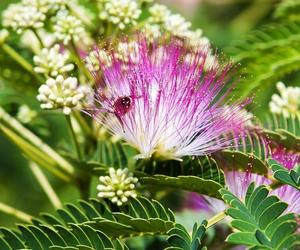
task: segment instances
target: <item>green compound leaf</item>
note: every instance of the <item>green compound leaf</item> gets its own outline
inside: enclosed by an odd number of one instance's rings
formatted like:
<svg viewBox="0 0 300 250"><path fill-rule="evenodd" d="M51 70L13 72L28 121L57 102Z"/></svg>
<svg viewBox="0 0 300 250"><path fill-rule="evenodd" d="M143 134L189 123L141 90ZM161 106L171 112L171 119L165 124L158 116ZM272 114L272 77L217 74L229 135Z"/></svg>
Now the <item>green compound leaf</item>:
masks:
<svg viewBox="0 0 300 250"><path fill-rule="evenodd" d="M287 184L294 187L299 190L300 190L300 167L299 165L295 167L293 168L295 169L289 170L287 169L274 160L269 160L268 162L273 172L273 177L282 183Z"/></svg>
<svg viewBox="0 0 300 250"><path fill-rule="evenodd" d="M203 221L199 227L195 222L191 236L189 233L182 225L178 224L168 232L169 237L168 238L168 243L172 246L167 248L169 250L187 250L185 249L194 250L205 249L201 242L204 236L206 231L207 221Z"/></svg>
<svg viewBox="0 0 300 250"><path fill-rule="evenodd" d="M47 214L42 215L45 221L37 219L33 219L33 225L19 225L19 231L15 232L9 229L3 228L0 229L0 249L27 249L25 248L46 250L49 249L94 249L98 250L103 249L118 249L123 250L129 248L120 240L125 237L148 235L168 235L168 233L175 225L175 221L174 214L168 209L164 208L162 204L154 200L150 200L146 198L141 197L132 200L130 204L119 208L119 211L114 211L105 203L92 198L90 201L79 201L80 206L76 204L68 204L63 208L57 210L58 217Z"/></svg>
<svg viewBox="0 0 300 250"><path fill-rule="evenodd" d="M282 115L274 115L270 117L267 117L266 125L267 129L263 130L262 134L272 141L280 145L284 146L287 150L291 150L293 152L300 152L300 116L285 117Z"/></svg>
<svg viewBox="0 0 300 250"><path fill-rule="evenodd" d="M263 175L268 173L268 167L266 162L256 156L252 153L246 153L239 151L224 150L215 154L214 154L213 158L217 161L218 165L224 169L241 170L251 170L251 172L261 174Z"/></svg>
<svg viewBox="0 0 300 250"><path fill-rule="evenodd" d="M226 240L232 244L236 244L250 246L250 249L268 249L272 250L291 249L296 249L297 246L300 246L300 237L296 232L298 225L293 214L283 214L288 204L280 201L277 196L268 196L269 192L268 188L264 185L254 188L254 182L248 188L245 203L224 188L219 191L222 196L222 198L230 207L226 212L232 219L231 226L237 230L229 235Z"/></svg>
<svg viewBox="0 0 300 250"><path fill-rule="evenodd" d="M295 20L300 18L300 2L297 0L285 0L278 4L278 5L274 13L274 15L276 18L280 18L284 19L288 18L292 20Z"/></svg>
<svg viewBox="0 0 300 250"><path fill-rule="evenodd" d="M228 50L234 61L241 64L240 72L243 77L234 91L236 97L246 97L257 88L266 87L274 83L279 80L285 75L299 69L300 63L300 52L299 48L300 40L300 21L289 21L291 22L274 23L251 33L242 41L238 43L233 47Z"/></svg>
<svg viewBox="0 0 300 250"><path fill-rule="evenodd" d="M224 175L221 169L219 168L214 160L208 157L187 157L182 162L173 160L164 162L152 161L147 164L144 164L141 172L135 172L136 176L138 176L141 183L147 185L151 185L181 189L209 195L215 197L220 198L218 191L220 188L224 186Z"/></svg>

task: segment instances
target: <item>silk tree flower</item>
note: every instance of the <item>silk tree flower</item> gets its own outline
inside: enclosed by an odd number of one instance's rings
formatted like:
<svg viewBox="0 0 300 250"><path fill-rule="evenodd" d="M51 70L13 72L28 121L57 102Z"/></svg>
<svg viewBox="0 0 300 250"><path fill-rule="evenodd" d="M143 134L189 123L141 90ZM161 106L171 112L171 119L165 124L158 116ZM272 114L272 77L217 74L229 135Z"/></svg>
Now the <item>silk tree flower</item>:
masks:
<svg viewBox="0 0 300 250"><path fill-rule="evenodd" d="M273 182L271 180L263 176L249 172L233 171L225 172L226 184L230 192L231 192L243 201L245 198L248 186L253 182L258 186L261 185L269 185ZM227 205L221 200L207 196L201 196L194 193L189 193L186 199L186 207L191 208L197 210L205 210L213 214L223 211L227 208ZM286 208L285 213L291 213L300 214L300 192L295 188L288 185L284 185L270 192L270 195L275 195L281 200L288 204L287 210Z"/></svg>
<svg viewBox="0 0 300 250"><path fill-rule="evenodd" d="M107 67L100 60L101 71L92 73L95 77L98 86L95 95L98 100L94 107L90 107L86 112L90 114L115 135L120 137L137 149L140 153L136 158L149 158L153 156L160 159L179 159L184 156L191 155L205 155L229 147L233 139L222 135L241 130L246 119L239 111L244 104L233 104L225 108L231 112L225 112L222 103L228 92L221 94L227 81L231 65L227 65L223 68L219 68L204 72L203 68L207 51L200 48L194 55L194 64L185 64L184 59L187 50L184 44L176 39L164 43L163 50L149 49L158 45L149 45L145 39L140 37L137 41L138 53L128 57L128 62L119 59L115 56L116 51L111 51L112 65ZM238 137L238 132L233 134ZM199 66L201 59L203 63Z"/></svg>
<svg viewBox="0 0 300 250"><path fill-rule="evenodd" d="M278 82L276 86L278 90L280 95L276 94L272 95L272 99L269 104L270 110L273 113L277 114L281 114L287 118L291 116L294 117L298 115L300 115L300 88L298 87L286 87L283 82Z"/></svg>
<svg viewBox="0 0 300 250"><path fill-rule="evenodd" d="M277 144L275 147L274 144L271 150L271 155L273 159L277 161L281 164L286 168L290 170L290 169L294 168L297 164L300 164L300 155L298 152L294 152L291 150L287 150L284 146L280 145Z"/></svg>
<svg viewBox="0 0 300 250"><path fill-rule="evenodd" d="M47 49L49 48L43 48L40 53L33 58L34 62L37 65L34 69L35 72L44 74L48 75L52 77L56 77L58 74L62 74L63 73L68 72L74 69L74 65L72 64L68 64L67 61L68 61L70 56L68 52L60 53L60 46L57 44L52 47L53 48Z"/></svg>

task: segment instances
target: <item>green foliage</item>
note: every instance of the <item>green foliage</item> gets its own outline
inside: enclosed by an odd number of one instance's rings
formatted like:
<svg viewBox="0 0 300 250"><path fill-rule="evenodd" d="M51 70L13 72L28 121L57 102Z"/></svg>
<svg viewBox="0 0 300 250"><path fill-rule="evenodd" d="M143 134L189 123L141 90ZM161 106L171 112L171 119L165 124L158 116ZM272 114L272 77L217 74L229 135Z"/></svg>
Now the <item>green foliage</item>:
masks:
<svg viewBox="0 0 300 250"><path fill-rule="evenodd" d="M216 162L208 157L188 157L181 161L172 160L163 162L157 161L149 161L147 164L143 164L143 168L141 172L136 173L142 183L147 184L164 187L169 187L206 194L215 197L220 197L218 191L222 187L224 186L224 175L221 169L217 166Z"/></svg>
<svg viewBox="0 0 300 250"><path fill-rule="evenodd" d="M287 203L282 202L275 196L268 196L269 192L268 188L263 185L256 188L253 182L248 188L244 203L226 189L221 189L220 192L224 201L230 206L225 212L234 219L230 224L238 231L232 233L227 237L227 241L233 244L245 245L250 246L250 249L268 249L272 250L289 249L295 249L300 243L300 236L295 233L298 226L294 214L282 214L287 207Z"/></svg>
<svg viewBox="0 0 300 250"><path fill-rule="evenodd" d="M214 156L219 166L223 168L223 169L236 170L250 170L255 173L262 174L267 174L268 170L268 168L266 162L261 159L254 154L260 155L264 155L262 157L263 159L265 154L264 149L265 151L264 146L258 144L260 148L258 148L257 144L252 146L251 150L245 148L245 152L246 150L252 152L250 153L245 153L241 151L236 151L226 150L216 153Z"/></svg>
<svg viewBox="0 0 300 250"><path fill-rule="evenodd" d="M266 125L267 129L264 130L263 133L266 137L274 142L285 147L286 149L291 150L294 152L299 152L300 150L300 118L299 116L291 117L287 118L282 115L274 115L271 117L267 117L267 120Z"/></svg>
<svg viewBox="0 0 300 250"><path fill-rule="evenodd" d="M269 160L268 162L273 172L273 177L282 183L290 185L300 190L300 165L299 165L293 168L295 169L290 170L290 171L278 163L277 161L273 160Z"/></svg>
<svg viewBox="0 0 300 250"><path fill-rule="evenodd" d="M96 150L94 151L88 162L90 166L94 168L93 170L94 174L98 174L96 167L101 168L110 168L108 167L121 168L128 167L129 169L133 169L136 162L134 158L136 151L132 148L120 141L112 141L110 137L105 140L98 140Z"/></svg>
<svg viewBox="0 0 300 250"><path fill-rule="evenodd" d="M300 18L300 14L299 16L300 10L300 2L297 0L285 0L278 4L278 5L274 13L274 15L276 18L280 18L284 19L287 18L291 19L291 20Z"/></svg>
<svg viewBox="0 0 300 250"><path fill-rule="evenodd" d="M300 53L299 49L300 41L300 21L294 21L296 22L276 23L262 28L249 34L245 40L241 41L229 49L228 50L234 61L238 62L242 65L240 71L243 76L239 83L236 87L234 93L239 97L245 97L255 89L258 88L265 88L279 80L285 75L299 69L300 65Z"/></svg>
<svg viewBox="0 0 300 250"><path fill-rule="evenodd" d="M168 233L169 236L167 240L171 247L169 247L165 250L193 250L208 249L202 245L201 242L204 236L206 231L207 221L203 221L199 227L196 222L193 228L192 235L190 235L188 231L181 225L180 224L176 224L174 228L171 229Z"/></svg>
<svg viewBox="0 0 300 250"><path fill-rule="evenodd" d="M121 240L123 237L160 234L165 234L176 225L173 213L169 210L164 208L159 202L141 197L133 200L127 207L123 207L121 211L115 212L106 204L95 199L91 199L90 202L84 201L79 201L80 207L73 204L67 204L65 209L57 209L58 217L48 214L41 214L45 221L34 219L32 225L19 225L19 231L17 232L4 228L1 229L0 244L2 250L19 248L44 249L128 249ZM197 231L197 236L201 233Z"/></svg>

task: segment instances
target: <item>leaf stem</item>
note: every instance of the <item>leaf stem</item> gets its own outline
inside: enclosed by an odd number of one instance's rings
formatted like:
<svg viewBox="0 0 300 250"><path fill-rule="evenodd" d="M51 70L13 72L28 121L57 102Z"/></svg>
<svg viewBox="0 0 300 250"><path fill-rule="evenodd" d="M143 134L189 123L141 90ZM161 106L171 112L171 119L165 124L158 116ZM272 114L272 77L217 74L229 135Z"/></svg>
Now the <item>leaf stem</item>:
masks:
<svg viewBox="0 0 300 250"><path fill-rule="evenodd" d="M38 40L40 44L40 47L42 48L46 47L45 46L42 39L38 33L36 29L31 29L31 30L34 34Z"/></svg>
<svg viewBox="0 0 300 250"><path fill-rule="evenodd" d="M94 80L90 73L87 69L82 61L82 60L78 53L76 46L73 39L72 39L70 43L71 50L77 65L82 71L83 73L90 82L91 80L91 83L94 83Z"/></svg>
<svg viewBox="0 0 300 250"><path fill-rule="evenodd" d="M214 225L225 218L227 216L225 212L226 211L223 211L219 213L214 216L208 220L208 222L206 228L208 228Z"/></svg>
<svg viewBox="0 0 300 250"><path fill-rule="evenodd" d="M31 64L26 61L19 53L7 44L3 44L2 47L2 48L6 54L7 54L19 64L23 68L35 77L39 82L43 82L44 81L42 77L35 72Z"/></svg>
<svg viewBox="0 0 300 250"><path fill-rule="evenodd" d="M32 162L30 164L30 168L37 180L40 185L48 197L53 206L57 209L62 207L62 204L60 200L49 182L47 178L38 165Z"/></svg>
<svg viewBox="0 0 300 250"><path fill-rule="evenodd" d="M81 115L78 111L75 110L73 113L74 117L77 121L81 127L84 132L85 133L89 136L93 137L93 133L92 130L86 121Z"/></svg>
<svg viewBox="0 0 300 250"><path fill-rule="evenodd" d="M18 121L14 118L9 115L4 109L0 107L0 121L3 122L10 128L27 140L33 145L38 148L45 154L56 162L61 169L62 170L70 175L74 174L74 169L72 165L57 153L49 146L45 143L38 137L29 130L26 128Z"/></svg>
<svg viewBox="0 0 300 250"><path fill-rule="evenodd" d="M77 155L79 160L82 160L82 155L79 143L77 139L76 134L75 132L72 124L70 115L65 115L66 119L69 129L70 130L74 145L76 149Z"/></svg>
<svg viewBox="0 0 300 250"><path fill-rule="evenodd" d="M0 203L0 211L7 214L15 217L27 223L31 223L33 216L30 215L17 209L16 209L1 202Z"/></svg>

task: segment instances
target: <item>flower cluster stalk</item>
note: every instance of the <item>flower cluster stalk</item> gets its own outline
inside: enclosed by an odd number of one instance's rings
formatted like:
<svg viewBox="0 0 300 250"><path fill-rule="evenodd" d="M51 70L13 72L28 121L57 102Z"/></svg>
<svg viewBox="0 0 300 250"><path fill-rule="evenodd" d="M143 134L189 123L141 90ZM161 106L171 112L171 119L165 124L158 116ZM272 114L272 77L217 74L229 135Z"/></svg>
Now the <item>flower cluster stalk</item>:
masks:
<svg viewBox="0 0 300 250"><path fill-rule="evenodd" d="M8 44L4 44L3 43L2 48L4 51L6 53L19 64L23 68L36 78L39 82L43 82L43 78L39 75L35 73L31 64L27 62L27 60L23 57L16 51L10 46Z"/></svg>
<svg viewBox="0 0 300 250"><path fill-rule="evenodd" d="M54 207L54 208L58 209L62 207L62 204L59 198L53 188L49 182L47 178L38 165L33 162L30 163L30 168L37 180L40 185L44 191L47 196Z"/></svg>
<svg viewBox="0 0 300 250"><path fill-rule="evenodd" d="M30 215L17 209L7 205L1 202L0 203L0 211L7 214L15 217L27 223L31 223L33 216Z"/></svg>
<svg viewBox="0 0 300 250"><path fill-rule="evenodd" d="M58 167L61 171L69 176L73 174L74 173L74 169L72 165L62 157L54 151L51 147L46 144L38 137L31 132L15 119L8 114L4 109L0 107L0 119L1 123L5 123L5 126L6 126L11 129L17 134L22 135L18 137L20 137L27 140L32 145L44 155L46 159L49 158L56 162ZM5 127L2 124L0 128L1 129Z"/></svg>

